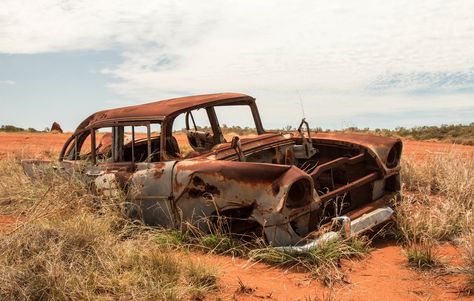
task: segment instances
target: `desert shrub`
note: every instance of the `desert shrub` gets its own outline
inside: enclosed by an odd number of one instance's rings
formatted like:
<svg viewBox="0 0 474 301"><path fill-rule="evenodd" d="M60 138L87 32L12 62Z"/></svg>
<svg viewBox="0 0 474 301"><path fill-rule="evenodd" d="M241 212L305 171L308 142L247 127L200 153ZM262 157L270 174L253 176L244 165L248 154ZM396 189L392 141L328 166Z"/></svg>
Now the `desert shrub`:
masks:
<svg viewBox="0 0 474 301"><path fill-rule="evenodd" d="M366 133L392 137L392 136L401 137L417 140L433 140L459 144L474 145L474 123L469 124L445 125L437 126L423 126L408 128L402 127L398 127L394 129L381 129L377 128L373 130L367 128L361 129L357 127L349 127L342 130L342 132L362 133Z"/></svg>
<svg viewBox="0 0 474 301"><path fill-rule="evenodd" d="M0 160L0 213L10 213L28 215L30 219L35 219L43 215L62 214L66 211L89 208L86 206L93 202L93 197L88 192L87 185L78 177L73 176L71 177L57 171L54 165L49 166L42 171L35 180L31 181L23 172L21 165L16 160Z"/></svg>
<svg viewBox="0 0 474 301"><path fill-rule="evenodd" d="M155 235L155 239L159 244L173 248L174 248L186 245L189 240L189 239L186 234L182 231L178 230L172 230L174 229L170 230L158 231Z"/></svg>
<svg viewBox="0 0 474 301"><path fill-rule="evenodd" d="M214 290L217 289L217 278L215 275L215 273L211 267L205 264L202 264L198 262L192 262L186 266L185 272L186 274L187 280L193 287L202 288L210 290Z"/></svg>
<svg viewBox="0 0 474 301"><path fill-rule="evenodd" d="M30 128L24 129L25 128L18 127L11 125L2 125L0 128L0 132L27 132L36 133L41 132L37 130L37 129L29 127ZM45 131L49 133L49 129Z"/></svg>
<svg viewBox="0 0 474 301"><path fill-rule="evenodd" d="M181 233L184 235L186 243L186 247L203 252L214 254L237 256L243 257L247 257L248 252L252 249L261 238L253 235L240 235L231 232L230 221L226 216L216 216L203 217L199 222L200 226L197 226L189 222L184 222L181 226Z"/></svg>
<svg viewBox="0 0 474 301"><path fill-rule="evenodd" d="M235 134L240 136L245 135L256 134L257 132L255 128L251 128L247 126L245 127L238 126L232 125L234 126L229 126L225 124L223 124L221 128L223 134Z"/></svg>
<svg viewBox="0 0 474 301"><path fill-rule="evenodd" d="M21 132L25 131L25 129L11 125L3 125L0 127L0 131L3 132Z"/></svg>

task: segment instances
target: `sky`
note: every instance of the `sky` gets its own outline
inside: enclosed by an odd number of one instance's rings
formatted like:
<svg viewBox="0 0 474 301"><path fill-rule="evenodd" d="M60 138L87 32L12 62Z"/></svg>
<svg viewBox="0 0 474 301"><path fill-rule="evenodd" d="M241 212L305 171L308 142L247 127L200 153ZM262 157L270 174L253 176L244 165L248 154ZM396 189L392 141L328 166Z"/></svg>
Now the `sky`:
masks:
<svg viewBox="0 0 474 301"><path fill-rule="evenodd" d="M34 1L0 0L0 123L42 129L57 120L65 130L72 131L87 116L98 110L190 95L223 92L242 92L256 97L265 128L281 128L287 125L297 126L304 114L311 127L337 129L352 126L376 128L387 128L474 122L474 0L437 1L385 0L336 1L302 0L289 1L245 0L158 1L42 0ZM228 118L238 121L239 117L231 113Z"/></svg>

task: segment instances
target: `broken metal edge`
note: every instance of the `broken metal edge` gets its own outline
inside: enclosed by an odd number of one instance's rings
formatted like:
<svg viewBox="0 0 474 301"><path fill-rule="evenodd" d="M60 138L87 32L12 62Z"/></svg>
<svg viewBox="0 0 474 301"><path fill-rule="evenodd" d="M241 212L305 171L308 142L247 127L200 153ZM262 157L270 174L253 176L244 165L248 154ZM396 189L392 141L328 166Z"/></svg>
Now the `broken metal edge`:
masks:
<svg viewBox="0 0 474 301"><path fill-rule="evenodd" d="M319 247L324 244L357 236L373 228L390 220L394 213L394 211L390 206L378 208L353 220L346 216L335 217L333 220L341 223L341 227L339 231L331 231L323 233L317 238L303 245L287 246L274 247L274 249L278 251L302 253L310 251Z"/></svg>

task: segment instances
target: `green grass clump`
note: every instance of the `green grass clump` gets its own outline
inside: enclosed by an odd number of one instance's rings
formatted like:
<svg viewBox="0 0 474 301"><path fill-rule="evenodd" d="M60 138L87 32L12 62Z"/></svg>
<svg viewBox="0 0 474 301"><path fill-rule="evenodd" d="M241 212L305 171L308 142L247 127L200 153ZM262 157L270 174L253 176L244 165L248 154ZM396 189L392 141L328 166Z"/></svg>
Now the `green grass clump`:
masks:
<svg viewBox="0 0 474 301"><path fill-rule="evenodd" d="M237 244L230 236L222 235L210 234L209 234L202 236L200 239L200 243L211 252L217 254L224 254L231 251L235 248Z"/></svg>
<svg viewBox="0 0 474 301"><path fill-rule="evenodd" d="M325 243L316 248L305 252L301 252L294 250L284 250L276 248L268 247L251 251L250 255L253 260L259 261L275 265L286 266L302 266L306 268L312 273L314 277L320 279L327 285L331 285L335 282L339 282L344 280L345 275L339 268L341 260L348 259L361 258L370 251L369 242L363 238L355 237L346 241L334 241Z"/></svg>
<svg viewBox="0 0 474 301"><path fill-rule="evenodd" d="M157 233L154 238L159 244L171 247L176 247L183 246L187 243L189 239L186 234L179 230L164 230Z"/></svg>
<svg viewBox="0 0 474 301"><path fill-rule="evenodd" d="M424 242L411 244L406 248L405 253L406 256L410 265L417 268L424 269L429 269L440 265L440 262L438 256L432 243L425 241Z"/></svg>

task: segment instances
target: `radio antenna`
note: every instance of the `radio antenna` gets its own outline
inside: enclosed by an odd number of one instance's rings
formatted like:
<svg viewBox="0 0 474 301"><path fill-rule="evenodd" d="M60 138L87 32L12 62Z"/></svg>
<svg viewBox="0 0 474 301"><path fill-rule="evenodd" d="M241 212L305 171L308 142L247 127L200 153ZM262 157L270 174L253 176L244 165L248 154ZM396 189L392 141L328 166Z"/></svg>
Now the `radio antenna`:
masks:
<svg viewBox="0 0 474 301"><path fill-rule="evenodd" d="M302 99L301 95L299 91L300 90L297 90L298 96L299 94L299 99L302 112L303 118L307 118L305 116L305 113Z"/></svg>

